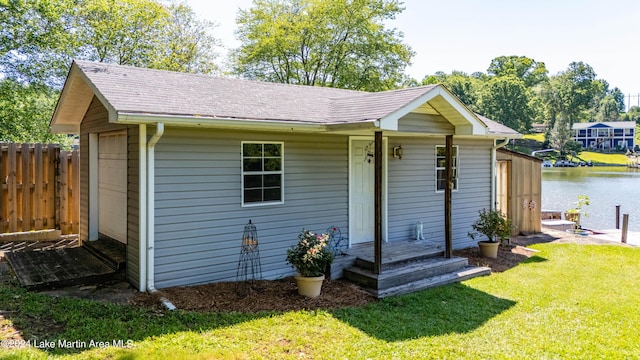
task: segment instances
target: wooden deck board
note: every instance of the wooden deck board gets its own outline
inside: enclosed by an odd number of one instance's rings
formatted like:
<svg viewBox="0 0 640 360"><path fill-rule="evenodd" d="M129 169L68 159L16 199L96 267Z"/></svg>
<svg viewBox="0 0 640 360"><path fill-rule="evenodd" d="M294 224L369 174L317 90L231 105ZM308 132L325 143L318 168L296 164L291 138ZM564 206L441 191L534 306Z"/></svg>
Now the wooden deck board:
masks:
<svg viewBox="0 0 640 360"><path fill-rule="evenodd" d="M43 251L29 251L6 253L6 257L21 284L29 289L40 289L78 284L91 283L102 281L116 272L81 246L74 248L49 250Z"/></svg>
<svg viewBox="0 0 640 360"><path fill-rule="evenodd" d="M126 264L126 245L115 240L105 238L95 241L88 241L83 243L83 247L90 251L94 255L116 270L123 268Z"/></svg>
<svg viewBox="0 0 640 360"><path fill-rule="evenodd" d="M388 263L401 262L413 258L418 254L433 255L440 253L443 251L440 245L428 242L403 241L401 242L391 242L383 243L382 250L382 261L383 265ZM372 244L366 243L368 244L359 244L354 246L348 251L349 255L353 255L363 260L370 262L374 262L374 256Z"/></svg>

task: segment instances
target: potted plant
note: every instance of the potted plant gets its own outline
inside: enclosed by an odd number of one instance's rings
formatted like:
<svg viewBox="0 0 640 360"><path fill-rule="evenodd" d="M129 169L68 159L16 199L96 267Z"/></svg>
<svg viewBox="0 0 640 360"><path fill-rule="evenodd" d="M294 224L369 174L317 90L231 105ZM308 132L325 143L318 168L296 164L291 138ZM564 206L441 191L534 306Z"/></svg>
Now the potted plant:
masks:
<svg viewBox="0 0 640 360"><path fill-rule="evenodd" d="M574 229L575 230L581 229L580 222L581 215L587 218L588 214L582 211L582 208L589 205L590 200L588 196L584 195L579 195L578 200L574 208L565 211L565 220L570 221L575 222Z"/></svg>
<svg viewBox="0 0 640 360"><path fill-rule="evenodd" d="M322 283L325 277L325 273L332 262L334 256L328 245L329 241L329 234L323 234L319 235L303 229L298 236L299 242L287 250L287 262L295 268L298 274L295 276L299 294L309 297L316 297L320 294Z"/></svg>
<svg viewBox="0 0 640 360"><path fill-rule="evenodd" d="M489 210L483 209L480 210L478 219L471 225L474 231L472 232L468 232L468 236L472 239L475 240L478 235L483 235L488 239L477 242L482 256L492 258L497 258L499 240L509 239L512 231L512 222L498 210Z"/></svg>

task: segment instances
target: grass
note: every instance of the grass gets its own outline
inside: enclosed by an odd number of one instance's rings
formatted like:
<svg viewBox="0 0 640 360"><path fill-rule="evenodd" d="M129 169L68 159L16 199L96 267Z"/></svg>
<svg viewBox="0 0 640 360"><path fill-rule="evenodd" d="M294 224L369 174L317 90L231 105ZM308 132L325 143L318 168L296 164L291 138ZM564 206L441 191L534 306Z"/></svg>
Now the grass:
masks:
<svg viewBox="0 0 640 360"><path fill-rule="evenodd" d="M579 158L586 162L590 161L595 164L623 165L627 165L628 159L626 155L622 154L611 154L595 152L583 151L578 154Z"/></svg>
<svg viewBox="0 0 640 360"><path fill-rule="evenodd" d="M636 271L640 249L605 245L540 244L533 246L541 252L509 271L452 285L392 298L360 308L350 308L333 311L309 311L261 314L173 312L159 313L134 307L107 305L80 300L52 298L6 286L0 288L0 307L8 320L30 337L32 323L50 323L40 340L131 340L131 348L84 349L68 350L56 348L48 350L30 348L4 352L3 358L39 358L206 359L270 358L279 359L316 358L469 358L473 359L554 358L637 358L640 354L640 315L636 301L640 296L640 272Z"/></svg>
<svg viewBox="0 0 640 360"><path fill-rule="evenodd" d="M537 133L535 134L527 134L523 135L523 139L533 140L542 143L545 141L545 137L544 133Z"/></svg>

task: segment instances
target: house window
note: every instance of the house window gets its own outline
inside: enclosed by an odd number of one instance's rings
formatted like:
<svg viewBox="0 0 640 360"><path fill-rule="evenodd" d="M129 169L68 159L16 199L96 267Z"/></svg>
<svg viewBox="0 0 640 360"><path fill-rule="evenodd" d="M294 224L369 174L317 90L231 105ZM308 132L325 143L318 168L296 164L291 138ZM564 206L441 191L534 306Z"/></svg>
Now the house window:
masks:
<svg viewBox="0 0 640 360"><path fill-rule="evenodd" d="M242 205L283 204L283 143L242 142Z"/></svg>
<svg viewBox="0 0 640 360"><path fill-rule="evenodd" d="M438 145L436 147L436 191L441 192L445 190L446 184L446 158L445 154L446 150L446 146ZM453 156L453 190L458 190L458 146L454 144L452 158Z"/></svg>

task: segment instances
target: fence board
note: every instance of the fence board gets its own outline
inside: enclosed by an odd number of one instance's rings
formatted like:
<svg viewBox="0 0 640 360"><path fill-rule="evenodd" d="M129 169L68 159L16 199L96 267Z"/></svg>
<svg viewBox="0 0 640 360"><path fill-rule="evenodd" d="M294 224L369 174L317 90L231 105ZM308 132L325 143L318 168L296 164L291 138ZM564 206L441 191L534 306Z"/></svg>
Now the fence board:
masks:
<svg viewBox="0 0 640 360"><path fill-rule="evenodd" d="M60 156L58 178L58 198L60 217L59 215L60 223L60 230L64 233L68 233L69 229L68 208L68 196L69 190L67 185L68 183L68 153L65 151L61 151Z"/></svg>
<svg viewBox="0 0 640 360"><path fill-rule="evenodd" d="M31 231L31 204L32 200L31 195L31 152L28 144L22 144L21 152L22 164L22 172L20 182L22 185L22 210L21 219L22 231Z"/></svg>
<svg viewBox="0 0 640 360"><path fill-rule="evenodd" d="M43 163L42 144L35 144L34 161L35 166L34 181L34 230L43 230L43 211L45 206L43 194L44 189L43 172Z"/></svg>
<svg viewBox="0 0 640 360"><path fill-rule="evenodd" d="M8 147L8 173L7 188L8 186L7 195L7 206L9 223L8 224L9 228L8 229L9 232L18 232L17 195L17 182L16 175L18 170L17 167L17 145L12 143Z"/></svg>
<svg viewBox="0 0 640 360"><path fill-rule="evenodd" d="M0 143L0 233L10 232L53 229L60 229L63 234L77 233L79 225L79 154L78 150L61 152L58 145Z"/></svg>
<svg viewBox="0 0 640 360"><path fill-rule="evenodd" d="M47 159L45 168L47 169L47 173L46 180L47 178L46 195L46 222L45 227L51 229L59 229L57 224L55 215L57 211L56 208L55 197L56 165L56 148L49 146L47 149Z"/></svg>

